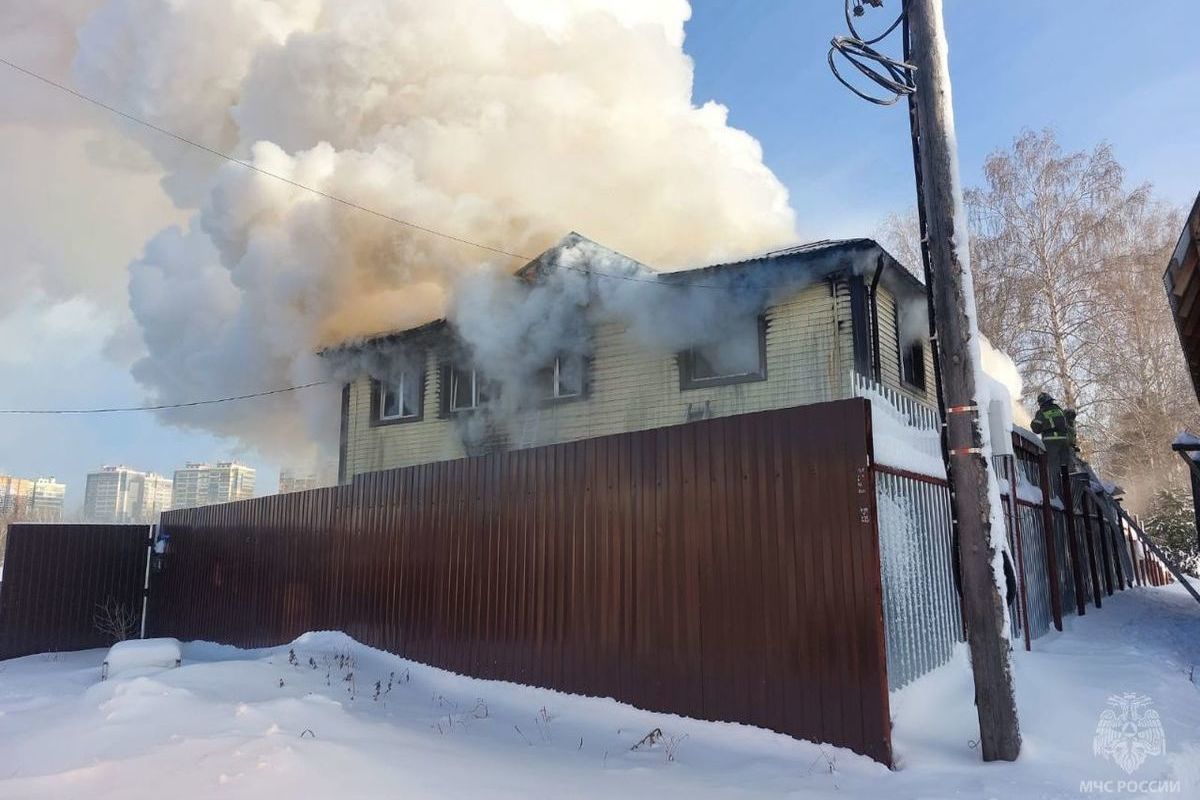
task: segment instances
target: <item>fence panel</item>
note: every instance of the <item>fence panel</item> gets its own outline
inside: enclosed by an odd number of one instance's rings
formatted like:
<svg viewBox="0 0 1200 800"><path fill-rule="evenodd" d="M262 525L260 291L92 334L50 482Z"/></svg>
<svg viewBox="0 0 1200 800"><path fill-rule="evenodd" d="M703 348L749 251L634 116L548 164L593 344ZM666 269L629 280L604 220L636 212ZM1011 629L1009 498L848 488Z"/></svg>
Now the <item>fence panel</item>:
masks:
<svg viewBox="0 0 1200 800"><path fill-rule="evenodd" d="M897 689L950 659L955 642L963 640L960 602L953 575L951 518L949 492L945 482L894 473L881 468L875 473L879 512L879 535L883 574L884 605L889 689Z"/></svg>
<svg viewBox="0 0 1200 800"><path fill-rule="evenodd" d="M1022 547L1021 556L1024 568L1024 576L1028 614L1026 622L1032 641L1050 631L1053 619L1051 605L1048 562L1042 512L1041 507L1018 501L1017 505Z"/></svg>
<svg viewBox="0 0 1200 800"><path fill-rule="evenodd" d="M1064 615L1077 613L1077 602L1073 572L1073 563L1071 555L1071 549L1068 542L1068 523L1066 512L1056 507L1052 512L1053 529L1057 556L1058 578L1062 602L1062 611Z"/></svg>
<svg viewBox="0 0 1200 800"><path fill-rule="evenodd" d="M161 525L171 538L162 573L155 576L148 624L152 633L250 646L284 643L313 628L341 629L369 645L467 674L616 698L649 709L763 726L799 737L846 746L889 764L891 760L880 564L868 454L868 404L852 399L361 475L350 486L165 513Z"/></svg>
<svg viewBox="0 0 1200 800"><path fill-rule="evenodd" d="M70 525L17 523L9 526L4 563L4 579L0 586L0 660L38 653L76 650L108 646L116 639L97 626L97 614L106 604L128 616L133 635L140 631L146 563L150 528L146 525Z"/></svg>

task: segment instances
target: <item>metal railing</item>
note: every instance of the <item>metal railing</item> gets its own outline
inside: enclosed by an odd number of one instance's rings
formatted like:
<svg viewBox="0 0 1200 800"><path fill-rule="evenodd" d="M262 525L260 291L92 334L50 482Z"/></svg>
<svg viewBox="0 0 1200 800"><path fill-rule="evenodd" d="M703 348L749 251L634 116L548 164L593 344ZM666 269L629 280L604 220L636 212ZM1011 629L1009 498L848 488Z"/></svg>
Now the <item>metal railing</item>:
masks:
<svg viewBox="0 0 1200 800"><path fill-rule="evenodd" d="M940 427L939 411L933 405L893 388L877 382L868 377L855 373L852 377L852 391L855 397L865 397L874 401L874 395L878 395L888 402L907 422L911 426L917 429L939 431Z"/></svg>

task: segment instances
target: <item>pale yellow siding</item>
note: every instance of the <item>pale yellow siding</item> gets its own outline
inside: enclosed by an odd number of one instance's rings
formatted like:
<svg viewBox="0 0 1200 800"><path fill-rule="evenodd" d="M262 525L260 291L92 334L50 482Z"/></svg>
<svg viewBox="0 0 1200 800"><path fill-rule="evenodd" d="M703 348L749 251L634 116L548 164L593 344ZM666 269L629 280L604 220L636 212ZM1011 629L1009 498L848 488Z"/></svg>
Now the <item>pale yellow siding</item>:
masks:
<svg viewBox="0 0 1200 800"><path fill-rule="evenodd" d="M509 446L526 447L665 426L700 418L723 416L825 401L850 396L853 349L848 293L843 282L810 285L767 311L766 355L767 380L681 391L675 353L650 353L616 324L604 324L594 331L590 397L517 414L507 424ZM454 419L438 419L437 362L429 356L423 421L376 427L370 426L370 379L366 375L351 384L346 449L346 478L365 472L461 457L466 453Z"/></svg>
<svg viewBox="0 0 1200 800"><path fill-rule="evenodd" d="M902 389L899 347L897 338L896 315L896 305L894 296L885 286L879 286L876 291L876 303L878 318L881 376L881 382L893 388Z"/></svg>
<svg viewBox="0 0 1200 800"><path fill-rule="evenodd" d="M897 310L895 296L887 287L880 285L877 289L876 301L878 317L881 376L881 383L931 403L936 403L936 390L934 382L934 371L931 347L926 342L924 346L926 386L925 392L921 392L903 384L901 376L899 343L897 333L896 316Z"/></svg>

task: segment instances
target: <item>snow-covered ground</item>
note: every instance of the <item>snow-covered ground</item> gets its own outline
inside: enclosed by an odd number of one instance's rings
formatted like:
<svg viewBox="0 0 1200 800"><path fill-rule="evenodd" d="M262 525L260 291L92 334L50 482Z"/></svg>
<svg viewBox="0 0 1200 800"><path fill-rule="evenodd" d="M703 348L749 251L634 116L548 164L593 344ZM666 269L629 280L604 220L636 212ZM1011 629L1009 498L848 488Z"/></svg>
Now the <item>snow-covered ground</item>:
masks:
<svg viewBox="0 0 1200 800"><path fill-rule="evenodd" d="M1035 652L1015 654L1025 747L1018 763L982 765L971 745L976 729L966 654L893 696L898 769L894 772L853 753L738 725L704 722L637 710L615 702L456 676L358 645L341 634L312 633L285 647L252 652L208 644L185 645L183 667L148 675L99 681L103 650L19 659L0 663L0 798L268 798L272 800L449 797L890 797L1078 797L1083 781L1109 781L1115 796L1129 796L1116 781L1135 781L1152 796L1200 798L1200 607L1178 586L1128 591L1105 600L1104 608L1035 643ZM1167 752L1151 756L1131 775L1093 752L1093 736L1110 696L1130 692L1147 696L1161 719Z"/></svg>

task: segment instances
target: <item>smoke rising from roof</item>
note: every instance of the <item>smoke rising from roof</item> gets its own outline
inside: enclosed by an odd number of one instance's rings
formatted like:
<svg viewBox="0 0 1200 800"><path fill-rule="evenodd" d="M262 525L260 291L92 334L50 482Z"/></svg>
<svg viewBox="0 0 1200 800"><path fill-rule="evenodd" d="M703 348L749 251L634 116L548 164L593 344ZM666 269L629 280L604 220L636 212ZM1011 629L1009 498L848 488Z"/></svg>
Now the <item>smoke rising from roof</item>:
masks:
<svg viewBox="0 0 1200 800"><path fill-rule="evenodd" d="M751 136L729 126L722 105L692 105L692 63L681 47L689 6L680 0L442 0L361 0L351 4L320 0L195 0L165 4L148 0L107 0L80 27L73 77L82 90L155 123L299 182L394 216L514 252L536 254L574 228L657 269L716 260L787 243L795 234L786 190L762 162L761 148ZM466 277L519 267L491 254L387 222L131 127L164 170L163 186L178 206L193 212L189 224L160 231L129 270L129 300L146 348L133 373L159 401L169 402L304 382L322 374L314 350L341 340L409 326L475 305L469 327L503 322L504 304L478 304L495 293L470 290ZM335 435L336 403L331 392L284 395L233 415L225 408L175 418L295 459L300 441Z"/></svg>

